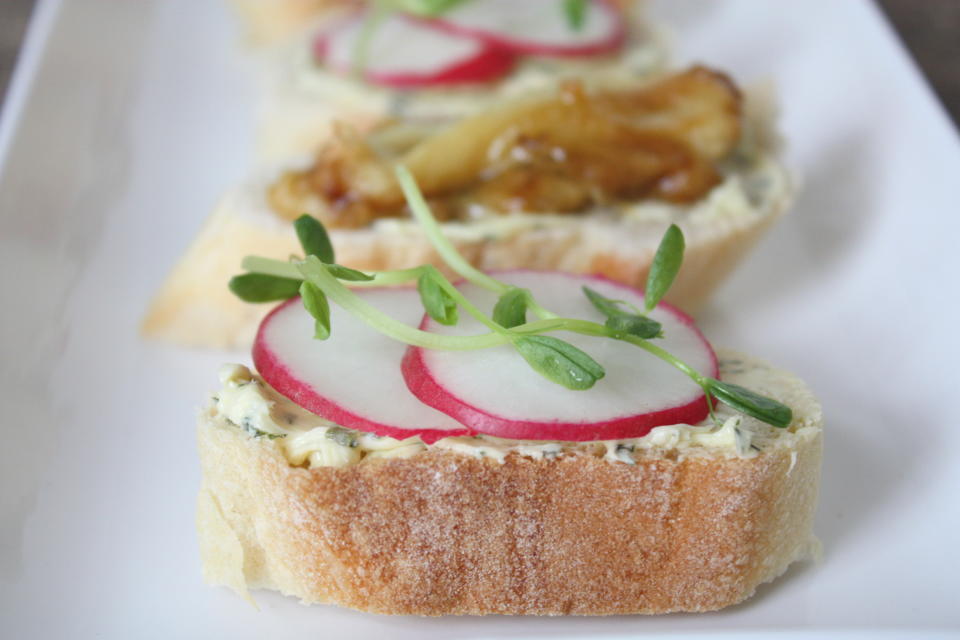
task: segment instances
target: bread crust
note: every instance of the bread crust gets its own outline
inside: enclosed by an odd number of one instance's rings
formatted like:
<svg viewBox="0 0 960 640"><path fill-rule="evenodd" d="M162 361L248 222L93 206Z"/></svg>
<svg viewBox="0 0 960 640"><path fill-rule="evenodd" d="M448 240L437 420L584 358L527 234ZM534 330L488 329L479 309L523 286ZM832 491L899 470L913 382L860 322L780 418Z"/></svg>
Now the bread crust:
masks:
<svg viewBox="0 0 960 640"><path fill-rule="evenodd" d="M762 583L779 576L793 561L810 556L818 548L811 529L819 484L821 429L803 429L791 447L772 446L751 459L718 455L642 455L634 466L581 454L540 461L510 454L503 464L435 447L407 459L378 459L343 468L292 468L274 442L248 437L238 429L203 416L198 432L203 474L198 520L205 579L247 595L247 587L275 589L309 603L330 603L375 613L428 615L473 614L602 615L714 610L745 600Z"/></svg>

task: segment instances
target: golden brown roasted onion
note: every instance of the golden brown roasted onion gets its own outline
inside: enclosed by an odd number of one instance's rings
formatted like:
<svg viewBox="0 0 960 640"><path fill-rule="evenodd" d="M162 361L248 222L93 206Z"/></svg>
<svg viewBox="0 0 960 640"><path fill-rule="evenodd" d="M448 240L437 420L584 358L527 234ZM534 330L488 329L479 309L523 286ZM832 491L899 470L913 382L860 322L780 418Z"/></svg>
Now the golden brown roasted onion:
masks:
<svg viewBox="0 0 960 640"><path fill-rule="evenodd" d="M715 165L733 149L739 139L741 99L738 90L725 75L702 67L696 67L634 90L588 92L578 83L570 82L551 97L519 101L468 118L435 132L427 129L418 133L418 142L411 144L407 130L402 152L382 142L393 138L389 126L364 138L341 127L308 170L286 174L271 190L271 203L278 212L292 218L307 210L334 227L362 227L379 217L402 215L404 200L392 173L393 163L404 162L441 218L464 217L471 205L497 212L562 213L584 211L595 205L651 197L673 202L695 202L720 180Z"/></svg>

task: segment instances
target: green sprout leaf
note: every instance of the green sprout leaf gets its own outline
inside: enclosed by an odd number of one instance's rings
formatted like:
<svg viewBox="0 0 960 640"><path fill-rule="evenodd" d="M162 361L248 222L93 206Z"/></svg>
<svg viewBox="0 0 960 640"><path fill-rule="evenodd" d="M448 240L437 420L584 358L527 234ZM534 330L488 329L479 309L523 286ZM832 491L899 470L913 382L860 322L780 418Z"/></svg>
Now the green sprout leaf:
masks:
<svg viewBox="0 0 960 640"><path fill-rule="evenodd" d="M373 39L377 30L390 14L392 9L390 0L380 0L373 3L371 10L367 12L362 24L361 29L351 54L351 74L355 79L361 80L366 69Z"/></svg>
<svg viewBox="0 0 960 640"><path fill-rule="evenodd" d="M308 281L304 281L299 289L303 304L305 308L315 320L315 331L314 338L318 340L326 340L330 335L331 328L329 303L326 296L322 290L314 284Z"/></svg>
<svg viewBox="0 0 960 640"><path fill-rule="evenodd" d="M633 335L642 339L646 340L663 337L662 325L657 321L642 315L624 314L619 314L608 317L605 323L606 327L618 333Z"/></svg>
<svg viewBox="0 0 960 640"><path fill-rule="evenodd" d="M627 313L618 306L623 302L608 298L587 286L583 286L582 290L586 296L596 309L608 317Z"/></svg>
<svg viewBox="0 0 960 640"><path fill-rule="evenodd" d="M433 17L441 14L465 0L386 0L387 4L391 5L397 10L422 16Z"/></svg>
<svg viewBox="0 0 960 640"><path fill-rule="evenodd" d="M576 31L582 30L586 20L587 0L564 0L563 5L563 11L566 17L568 23L571 28Z"/></svg>
<svg viewBox="0 0 960 640"><path fill-rule="evenodd" d="M270 302L288 299L297 295L302 280L281 277L259 273L248 273L242 275L234 276L229 282L228 287L236 295L245 302L257 303Z"/></svg>
<svg viewBox="0 0 960 640"><path fill-rule="evenodd" d="M316 219L304 213L294 223L295 231L306 256L315 255L324 263L335 263L335 256L333 246L323 225Z"/></svg>
<svg viewBox="0 0 960 640"><path fill-rule="evenodd" d="M530 294L528 290L520 288L511 288L500 296L493 310L493 321L505 328L512 328L526 323L526 313Z"/></svg>
<svg viewBox="0 0 960 640"><path fill-rule="evenodd" d="M667 292L672 284L682 264L685 245L683 234L677 225L671 224L662 238L652 263L645 289L645 307L647 312L651 311L657 305Z"/></svg>
<svg viewBox="0 0 960 640"><path fill-rule="evenodd" d="M588 287L584 286L582 290L591 303L602 313L608 317L604 326L618 333L629 334L644 339L650 339L662 337L662 325L657 321L640 314L627 312L620 307L624 302L608 298Z"/></svg>
<svg viewBox="0 0 960 640"><path fill-rule="evenodd" d="M572 390L585 390L590 388L605 375L604 369L590 356L568 342L546 335L537 335L517 339L514 344L521 356L530 364L532 368L548 379Z"/></svg>
<svg viewBox="0 0 960 640"><path fill-rule="evenodd" d="M353 281L372 281L375 277L363 272L336 264L326 264L324 265L329 273L340 280Z"/></svg>
<svg viewBox="0 0 960 640"><path fill-rule="evenodd" d="M426 270L418 279L417 287L423 305L428 315L437 322L446 325L455 325L458 320L458 311L456 302L441 286L437 280L438 274L433 270Z"/></svg>
<svg viewBox="0 0 960 640"><path fill-rule="evenodd" d="M709 390L715 398L740 412L758 419L773 426L783 428L788 426L792 420L792 411L788 406L769 398L760 395L741 386L710 378L707 382Z"/></svg>

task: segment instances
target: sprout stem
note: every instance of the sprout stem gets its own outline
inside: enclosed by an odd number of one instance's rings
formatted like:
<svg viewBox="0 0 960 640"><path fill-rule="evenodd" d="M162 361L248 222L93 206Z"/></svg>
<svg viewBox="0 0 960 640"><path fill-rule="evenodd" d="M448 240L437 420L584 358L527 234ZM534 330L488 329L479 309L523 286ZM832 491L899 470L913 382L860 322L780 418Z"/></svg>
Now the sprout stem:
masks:
<svg viewBox="0 0 960 640"><path fill-rule="evenodd" d="M486 348L510 342L510 336L494 332L472 336L449 336L422 331L394 319L368 303L354 293L328 272L322 262L314 256L309 256L305 262L296 264L302 276L320 288L329 298L376 330L395 339L414 346L445 350L469 350Z"/></svg>
<svg viewBox="0 0 960 640"><path fill-rule="evenodd" d="M504 293L509 287L505 284L491 277L474 267L462 257L449 240L444 235L438 223L432 214L410 171L404 165L396 165L395 173L413 216L422 227L429 240L445 263L457 273L469 281L479 286L500 294Z"/></svg>

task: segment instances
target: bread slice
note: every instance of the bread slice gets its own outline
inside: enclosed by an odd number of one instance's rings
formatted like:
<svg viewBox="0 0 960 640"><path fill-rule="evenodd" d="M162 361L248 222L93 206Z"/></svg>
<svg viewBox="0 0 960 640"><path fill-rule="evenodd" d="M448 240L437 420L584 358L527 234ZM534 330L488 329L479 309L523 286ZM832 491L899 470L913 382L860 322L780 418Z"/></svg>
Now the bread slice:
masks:
<svg viewBox="0 0 960 640"><path fill-rule="evenodd" d="M735 171L700 203L689 207L648 202L619 217L600 212L584 215L511 215L480 222L443 224L444 230L467 259L484 270L527 268L602 275L629 285L643 287L659 238L672 221L682 228L687 244L684 265L666 300L695 314L769 227L786 210L794 195L788 174L775 160L766 156L747 169ZM270 179L260 178L226 195L155 297L141 327L146 336L186 345L226 348L248 345L269 305L251 305L240 301L226 288L230 277L241 272L241 260L248 254L284 259L301 251L290 223L272 213L265 196ZM398 269L429 263L444 267L429 242L412 220L382 219L365 229L330 231L339 262L358 269Z"/></svg>
<svg viewBox="0 0 960 640"><path fill-rule="evenodd" d="M511 214L442 224L444 232L469 261L487 271L523 268L601 275L629 285L643 287L659 240L669 224L677 223L684 232L687 247L683 267L666 300L695 314L774 221L787 209L794 195L790 177L775 157L779 141L772 127L774 107L770 89L755 88L745 93L742 136L738 149L721 164L725 180L694 205L676 205L652 200L640 201L618 212L601 209L579 214ZM227 281L241 271L241 260L249 254L284 259L301 252L290 222L272 209L267 192L282 171L264 171L222 198L209 220L156 295L142 324L144 335L186 345L229 348L248 344L267 309L241 302L227 290ZM431 263L443 269L443 264L418 226L411 219L381 218L364 228L330 230L339 263L359 269L400 269Z"/></svg>
<svg viewBox="0 0 960 640"><path fill-rule="evenodd" d="M215 402L200 416L199 441L203 478L198 505L198 527L205 580L229 587L249 598L248 588L275 589L309 603L330 603L375 613L428 615L477 614L597 615L715 610L744 600L762 583L781 575L792 562L815 555L819 546L811 531L819 484L822 433L820 408L808 389L795 377L735 353L721 353L723 376L790 404L796 417L790 428L778 430L748 418L727 420L722 427L660 427L644 438L610 443L554 443L551 456L545 447L499 440L502 456L483 456L470 438L451 438L427 447L401 443L404 454L388 458L370 453L343 466L293 465L284 438L253 437L230 421ZM257 381L276 415L287 416L289 405Z"/></svg>
<svg viewBox="0 0 960 640"><path fill-rule="evenodd" d="M619 0L628 26L628 36L622 50L615 55L568 57L518 56L516 66L501 80L477 85L428 87L411 90L370 85L326 68L315 60L313 45L315 33L344 18L346 10L361 3L348 0L281 0L269 3L262 0L232 0L250 20L248 29L260 42L273 41L275 45L263 49L258 59L261 97L258 107L257 151L261 160L282 162L296 155L315 153L329 137L334 122L345 122L362 132L391 119L426 123L459 119L529 93L554 89L561 83L576 78L590 86L611 87L636 84L637 79L662 73L667 65L669 47L665 33L647 21L642 1Z"/></svg>

